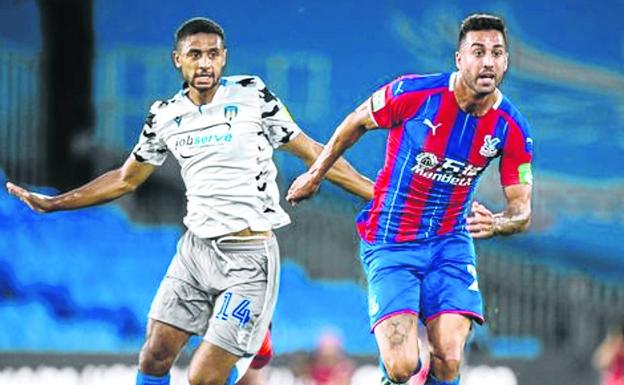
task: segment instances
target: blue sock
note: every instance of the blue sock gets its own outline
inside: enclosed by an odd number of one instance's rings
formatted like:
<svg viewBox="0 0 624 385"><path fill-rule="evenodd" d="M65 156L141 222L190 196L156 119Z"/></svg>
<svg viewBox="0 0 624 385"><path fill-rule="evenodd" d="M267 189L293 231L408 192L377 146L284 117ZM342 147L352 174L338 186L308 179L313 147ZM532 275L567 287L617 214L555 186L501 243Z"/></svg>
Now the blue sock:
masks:
<svg viewBox="0 0 624 385"><path fill-rule="evenodd" d="M393 382L389 377L381 356L379 358L379 366L382 373L383 377ZM419 358L416 369L413 371L413 375L419 372L422 367L422 363L420 359L421 358Z"/></svg>
<svg viewBox="0 0 624 385"><path fill-rule="evenodd" d="M459 383L460 378L459 376L454 379L455 380L447 381L443 381L438 379L430 372L425 383L425 385L459 385L460 381Z"/></svg>
<svg viewBox="0 0 624 385"><path fill-rule="evenodd" d="M145 374L137 370L136 385L170 385L170 373L162 377L153 376Z"/></svg>
<svg viewBox="0 0 624 385"><path fill-rule="evenodd" d="M234 385L238 379L238 370L236 366L234 366L230 372L230 373L225 383L225 385Z"/></svg>

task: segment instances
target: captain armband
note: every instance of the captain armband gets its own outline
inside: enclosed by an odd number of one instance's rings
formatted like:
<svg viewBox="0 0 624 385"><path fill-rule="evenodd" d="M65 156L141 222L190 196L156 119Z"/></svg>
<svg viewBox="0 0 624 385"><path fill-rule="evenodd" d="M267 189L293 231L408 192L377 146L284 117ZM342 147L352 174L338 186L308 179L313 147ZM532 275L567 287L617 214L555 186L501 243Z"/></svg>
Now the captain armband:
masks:
<svg viewBox="0 0 624 385"><path fill-rule="evenodd" d="M532 185L533 179L533 177L530 163L523 163L518 166L519 183L522 184Z"/></svg>

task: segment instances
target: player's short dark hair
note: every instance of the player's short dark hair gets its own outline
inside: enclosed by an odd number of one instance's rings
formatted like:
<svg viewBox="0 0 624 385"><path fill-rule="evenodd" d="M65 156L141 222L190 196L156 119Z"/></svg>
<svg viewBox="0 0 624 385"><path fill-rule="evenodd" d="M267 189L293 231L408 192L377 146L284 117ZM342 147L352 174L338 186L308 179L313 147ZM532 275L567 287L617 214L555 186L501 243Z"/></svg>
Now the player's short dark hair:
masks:
<svg viewBox="0 0 624 385"><path fill-rule="evenodd" d="M180 41L189 36L201 33L215 34L221 37L223 46L225 49L225 33L222 27L217 23L210 19L201 17L197 17L185 21L176 31L174 35L174 49L177 48Z"/></svg>
<svg viewBox="0 0 624 385"><path fill-rule="evenodd" d="M476 13L465 18L461 23L458 41L458 47L461 47L467 33L471 31L496 30L502 33L506 48L508 46L507 33L507 29L504 20L500 17L492 14L480 13Z"/></svg>

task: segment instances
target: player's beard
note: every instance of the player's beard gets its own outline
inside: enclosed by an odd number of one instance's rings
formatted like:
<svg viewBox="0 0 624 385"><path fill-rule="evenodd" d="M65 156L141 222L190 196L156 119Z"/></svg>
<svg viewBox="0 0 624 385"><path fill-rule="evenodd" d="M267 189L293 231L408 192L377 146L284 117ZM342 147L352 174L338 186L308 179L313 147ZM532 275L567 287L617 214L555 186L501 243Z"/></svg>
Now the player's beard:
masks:
<svg viewBox="0 0 624 385"><path fill-rule="evenodd" d="M219 83L220 79L220 75L218 76L214 74L203 74L194 76L191 82L190 82L193 86L198 92L203 93L208 92L214 89ZM210 81L206 80L210 79Z"/></svg>
<svg viewBox="0 0 624 385"><path fill-rule="evenodd" d="M484 97L491 94L495 91L502 81L502 75L494 74L494 78L481 78L480 75L476 75L470 80L471 88L477 97ZM490 83L487 85L483 85L483 83Z"/></svg>

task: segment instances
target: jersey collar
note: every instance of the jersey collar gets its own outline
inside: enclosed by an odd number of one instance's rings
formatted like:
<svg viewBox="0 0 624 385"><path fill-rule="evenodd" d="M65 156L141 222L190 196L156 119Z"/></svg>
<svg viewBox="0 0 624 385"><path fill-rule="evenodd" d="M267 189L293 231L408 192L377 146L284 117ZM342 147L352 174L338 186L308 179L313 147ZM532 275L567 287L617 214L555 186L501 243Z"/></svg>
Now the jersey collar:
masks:
<svg viewBox="0 0 624 385"><path fill-rule="evenodd" d="M199 105L200 110L204 106L211 104L215 102L222 97L225 91L225 85L227 84L227 80L223 77L221 77L217 90L211 102L207 104ZM182 83L181 91L177 94L189 104L198 107L189 99L188 94L190 89L187 81Z"/></svg>

